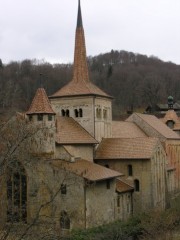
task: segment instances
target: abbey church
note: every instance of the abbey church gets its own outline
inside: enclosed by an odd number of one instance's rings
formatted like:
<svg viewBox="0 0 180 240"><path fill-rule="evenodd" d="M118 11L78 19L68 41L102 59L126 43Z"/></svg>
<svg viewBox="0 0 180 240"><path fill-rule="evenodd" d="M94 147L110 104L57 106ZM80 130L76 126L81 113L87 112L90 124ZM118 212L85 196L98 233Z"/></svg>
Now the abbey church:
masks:
<svg viewBox="0 0 180 240"><path fill-rule="evenodd" d="M124 121L112 121L112 97L93 84L89 76L86 55L86 48L80 1L79 1L75 42L73 76L69 83L48 97L43 87L38 88L29 109L24 113L19 113L14 117L18 134L22 133L22 126L28 133L22 143L13 153L9 166L7 163L5 173L1 177L0 197L1 201L0 208L1 216L0 221L2 226L8 223L38 224L50 227L58 232L64 232L74 229L84 229L104 224L118 220L125 220L135 214L152 209L163 210L171 206L180 192L180 137L177 131L173 131L165 122L152 115L138 113L134 113ZM169 109L168 114L173 113L173 109ZM58 80L61 81L61 75Z"/></svg>

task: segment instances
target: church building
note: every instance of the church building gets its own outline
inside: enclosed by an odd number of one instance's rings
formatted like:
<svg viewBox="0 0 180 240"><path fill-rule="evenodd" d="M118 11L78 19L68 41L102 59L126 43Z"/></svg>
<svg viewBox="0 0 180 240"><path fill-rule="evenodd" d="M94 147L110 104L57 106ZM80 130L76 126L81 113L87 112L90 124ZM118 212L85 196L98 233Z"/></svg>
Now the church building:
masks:
<svg viewBox="0 0 180 240"><path fill-rule="evenodd" d="M180 191L180 136L155 116L137 113L133 113L126 121L112 121L112 97L92 83L89 76L86 54L86 48L80 1L79 1L75 42L73 76L71 81L52 95L48 97L43 87L38 88L30 106L26 113L19 114L9 121L4 129L4 134L18 144L10 153L6 144L2 146L6 162L0 178L0 214L1 212L0 223L1 228L10 224L27 228L28 226L39 227L43 232L47 231L59 234L64 234L73 229L84 229L104 224L118 220L125 220L134 214L152 209L163 210L171 205L171 198Z"/></svg>

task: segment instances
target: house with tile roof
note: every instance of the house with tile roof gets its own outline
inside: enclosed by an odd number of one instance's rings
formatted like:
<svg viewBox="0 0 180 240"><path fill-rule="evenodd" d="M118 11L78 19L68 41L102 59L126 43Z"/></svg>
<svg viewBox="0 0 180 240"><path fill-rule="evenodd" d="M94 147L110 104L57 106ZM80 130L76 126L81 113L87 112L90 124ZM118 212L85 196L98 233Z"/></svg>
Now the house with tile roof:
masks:
<svg viewBox="0 0 180 240"><path fill-rule="evenodd" d="M164 147L167 157L167 174L168 178L167 181L170 187L168 192L172 195L179 193L180 189L180 137L176 132L171 129L159 119L156 117L152 115L143 114L137 113L133 113L126 121L135 123L138 127L150 137L158 137Z"/></svg>
<svg viewBox="0 0 180 240"><path fill-rule="evenodd" d="M166 165L166 154L158 138L144 137L137 137L133 138L109 138L103 139L97 149L95 158L96 163L103 165L108 165L112 169L116 169L116 171L120 171L125 175L121 178L125 181L128 182L130 186L134 186L133 201L133 209L134 213L136 213L150 209L156 208L159 209L165 209L166 199L166 191L167 191L165 183L166 181L165 169Z"/></svg>

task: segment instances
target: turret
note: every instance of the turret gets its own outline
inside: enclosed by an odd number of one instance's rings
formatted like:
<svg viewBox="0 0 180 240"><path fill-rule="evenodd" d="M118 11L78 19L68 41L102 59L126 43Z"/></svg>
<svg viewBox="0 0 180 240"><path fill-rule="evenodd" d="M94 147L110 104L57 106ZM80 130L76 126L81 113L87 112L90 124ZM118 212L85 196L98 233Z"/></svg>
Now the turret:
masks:
<svg viewBox="0 0 180 240"><path fill-rule="evenodd" d="M31 137L31 147L33 152L37 154L54 154L55 148L55 113L52 108L44 88L43 89L42 87L37 89L36 93L29 109L26 113L29 122L33 124L36 130L35 134Z"/></svg>

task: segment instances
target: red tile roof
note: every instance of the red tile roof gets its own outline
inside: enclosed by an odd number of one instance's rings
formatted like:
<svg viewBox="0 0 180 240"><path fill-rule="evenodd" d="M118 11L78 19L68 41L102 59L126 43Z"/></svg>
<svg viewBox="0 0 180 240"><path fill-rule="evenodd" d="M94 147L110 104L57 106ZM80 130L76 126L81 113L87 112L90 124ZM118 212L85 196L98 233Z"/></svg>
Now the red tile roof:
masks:
<svg viewBox="0 0 180 240"><path fill-rule="evenodd" d="M173 123L180 122L178 117L175 111L173 110L168 110L165 115L164 118L160 119L165 123L167 123L167 121L172 120L175 122Z"/></svg>
<svg viewBox="0 0 180 240"><path fill-rule="evenodd" d="M134 113L125 121L132 122L133 122L137 124L138 126L139 127L150 136L154 137L153 136L153 135L154 134L150 135L150 130L148 134L146 131L146 126L145 128L143 123L142 125L142 122L146 123L148 126L154 130L161 136L168 139L180 139L180 136L168 127L160 120L156 117L152 115L136 113Z"/></svg>
<svg viewBox="0 0 180 240"><path fill-rule="evenodd" d="M173 121L174 123L173 131L174 130L180 130L180 120L176 113L173 109L169 110L168 110L165 115L164 118L161 119L162 122L166 124L168 121Z"/></svg>
<svg viewBox="0 0 180 240"><path fill-rule="evenodd" d="M123 121L113 121L112 124L112 137L115 138L130 138L143 137L147 137L147 136L135 123Z"/></svg>
<svg viewBox="0 0 180 240"><path fill-rule="evenodd" d="M159 142L158 138L153 138L148 137L144 138L109 138L103 139L101 143L99 145L96 151L96 155L95 159L150 159L152 156L155 148Z"/></svg>
<svg viewBox="0 0 180 240"><path fill-rule="evenodd" d="M96 144L98 143L82 126L72 118L70 117L62 117L58 116L57 119L56 126L57 124L56 142L60 144Z"/></svg>
<svg viewBox="0 0 180 240"><path fill-rule="evenodd" d="M134 190L134 188L123 180L122 180L118 178L116 181L116 191L120 193L129 192Z"/></svg>
<svg viewBox="0 0 180 240"><path fill-rule="evenodd" d="M50 163L53 167L56 167L63 170L68 171L86 179L90 181L98 181L107 179L114 178L121 176L122 174L116 171L104 167L89 161L80 159L74 162L70 162L61 160L51 160Z"/></svg>
<svg viewBox="0 0 180 240"><path fill-rule="evenodd" d="M89 81L87 82L83 80L79 81L75 82L77 81L72 80L72 81L68 83L68 84L61 88L61 89L51 96L49 97L52 98L60 97L73 96L90 95L94 95L106 97L111 98L113 98L107 94L92 83Z"/></svg>
<svg viewBox="0 0 180 240"><path fill-rule="evenodd" d="M52 108L46 93L44 89L45 88L38 88L35 95L33 100L29 109L26 113L27 114L55 114L55 113Z"/></svg>

